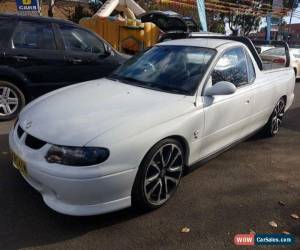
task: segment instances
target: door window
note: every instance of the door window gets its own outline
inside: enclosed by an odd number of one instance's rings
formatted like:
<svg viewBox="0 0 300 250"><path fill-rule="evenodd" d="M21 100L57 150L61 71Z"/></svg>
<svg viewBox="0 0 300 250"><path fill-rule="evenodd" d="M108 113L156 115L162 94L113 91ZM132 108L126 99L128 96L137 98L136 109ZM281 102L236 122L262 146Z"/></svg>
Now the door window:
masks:
<svg viewBox="0 0 300 250"><path fill-rule="evenodd" d="M233 48L224 53L219 60L212 73L212 83L213 85L221 81L227 81L232 83L237 87L243 86L244 85L248 83L247 61L245 55L243 48Z"/></svg>
<svg viewBox="0 0 300 250"><path fill-rule="evenodd" d="M263 55L272 56L285 56L285 50L282 46L281 48L276 48L267 50L262 53L262 57Z"/></svg>
<svg viewBox="0 0 300 250"><path fill-rule="evenodd" d="M89 32L82 29L70 26L62 25L60 27L61 34L65 45L65 49L70 51L81 52L85 52L99 54L104 54L105 50L103 42Z"/></svg>
<svg viewBox="0 0 300 250"><path fill-rule="evenodd" d="M12 43L14 48L40 49L54 50L56 49L56 45L53 31L52 26L50 23L46 23L24 22L20 22L17 27L13 36Z"/></svg>
<svg viewBox="0 0 300 250"><path fill-rule="evenodd" d="M14 22L11 22L13 21L7 18L3 18L5 19L0 19L0 48L6 47L8 44L10 40L12 32L14 28Z"/></svg>

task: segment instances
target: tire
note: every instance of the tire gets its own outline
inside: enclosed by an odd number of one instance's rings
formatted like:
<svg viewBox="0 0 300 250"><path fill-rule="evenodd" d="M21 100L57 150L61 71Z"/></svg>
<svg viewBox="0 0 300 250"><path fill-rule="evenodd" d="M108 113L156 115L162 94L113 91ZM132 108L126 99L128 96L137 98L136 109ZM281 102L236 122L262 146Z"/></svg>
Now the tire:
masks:
<svg viewBox="0 0 300 250"><path fill-rule="evenodd" d="M139 168L132 190L132 205L136 208L148 211L161 207L174 195L180 182L182 176L184 165L184 151L182 145L176 140L169 138L161 141L154 146L149 151L144 158Z"/></svg>
<svg viewBox="0 0 300 250"><path fill-rule="evenodd" d="M268 137L272 137L278 134L280 127L281 124L284 117L284 115L286 103L284 98L281 98L277 103L268 121L263 130L263 134Z"/></svg>
<svg viewBox="0 0 300 250"><path fill-rule="evenodd" d="M25 99L24 95L20 89L15 85L13 83L1 80L0 81L0 121L5 121L12 120L17 117L17 116L21 110L25 105Z"/></svg>

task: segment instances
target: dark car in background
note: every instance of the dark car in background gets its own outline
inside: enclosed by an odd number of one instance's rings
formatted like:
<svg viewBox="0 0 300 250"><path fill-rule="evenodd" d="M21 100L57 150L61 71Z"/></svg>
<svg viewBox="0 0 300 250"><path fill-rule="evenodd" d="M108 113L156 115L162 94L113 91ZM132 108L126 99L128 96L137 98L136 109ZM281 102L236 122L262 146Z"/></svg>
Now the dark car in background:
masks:
<svg viewBox="0 0 300 250"><path fill-rule="evenodd" d="M139 17L143 23L147 22L151 22L155 24L162 32L159 38L158 43L170 40L181 39L187 38L190 33L199 31L199 27L192 17L183 16L177 12L171 11L164 11L154 10L141 14Z"/></svg>
<svg viewBox="0 0 300 250"><path fill-rule="evenodd" d="M52 90L72 84L85 81L101 78L107 76L126 60L128 56L121 54L113 49L108 43L92 32L68 21L42 17L34 17L2 14L0 17L0 121L12 119L16 117L26 102Z"/></svg>

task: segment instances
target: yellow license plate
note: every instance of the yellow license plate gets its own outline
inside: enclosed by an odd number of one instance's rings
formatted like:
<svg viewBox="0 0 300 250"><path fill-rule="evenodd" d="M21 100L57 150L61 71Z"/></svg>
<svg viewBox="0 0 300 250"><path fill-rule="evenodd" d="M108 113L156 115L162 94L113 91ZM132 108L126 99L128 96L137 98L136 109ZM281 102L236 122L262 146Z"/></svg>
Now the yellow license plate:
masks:
<svg viewBox="0 0 300 250"><path fill-rule="evenodd" d="M21 172L21 174L26 175L27 175L27 170L25 162L17 155L13 152L11 152L12 156L13 164L13 166Z"/></svg>

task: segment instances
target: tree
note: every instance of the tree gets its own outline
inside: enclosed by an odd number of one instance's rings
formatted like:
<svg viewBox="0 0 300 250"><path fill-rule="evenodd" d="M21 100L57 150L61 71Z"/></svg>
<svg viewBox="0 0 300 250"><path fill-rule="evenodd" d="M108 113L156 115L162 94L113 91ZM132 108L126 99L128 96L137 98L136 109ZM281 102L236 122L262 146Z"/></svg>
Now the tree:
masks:
<svg viewBox="0 0 300 250"><path fill-rule="evenodd" d="M223 18L225 24L228 24L228 26L232 32L232 35L238 35L239 31L243 35L247 36L251 31L257 31L261 23L262 16L266 16L270 12L272 12L272 8L273 0L260 0L258 1L252 1L251 9L251 13L247 14L243 9L236 8L236 10L225 13L220 14ZM283 0L282 2L283 6L282 7L286 9L292 10L297 8L297 1L291 0ZM245 5L245 1L241 0L226 0L221 2L225 3L226 2L230 4L238 4ZM258 11L260 14L258 15Z"/></svg>
<svg viewBox="0 0 300 250"><path fill-rule="evenodd" d="M225 24L223 19L219 13L215 13L215 12L210 11L206 13L207 19L208 30L211 32L220 33L225 33Z"/></svg>
<svg viewBox="0 0 300 250"><path fill-rule="evenodd" d="M220 15L226 25L227 23L229 28L232 32L232 35L238 35L239 33L246 36L252 31L258 30L259 27L261 22L261 18L260 16L253 13L254 11L258 10L262 7L263 1L261 0L259 1L254 1L252 2L252 6L248 6L252 9L251 13L247 14L243 8L239 9L237 8L233 11L222 13ZM230 4L245 4L245 1L233 0L227 0L222 2L226 2Z"/></svg>
<svg viewBox="0 0 300 250"><path fill-rule="evenodd" d="M225 19L225 23L228 23L228 25L231 31L232 31L232 35L238 35L238 34L240 30L240 34L243 35L247 36L250 32L258 29L260 25L261 21L261 17L252 15L242 14L230 14L223 19Z"/></svg>

